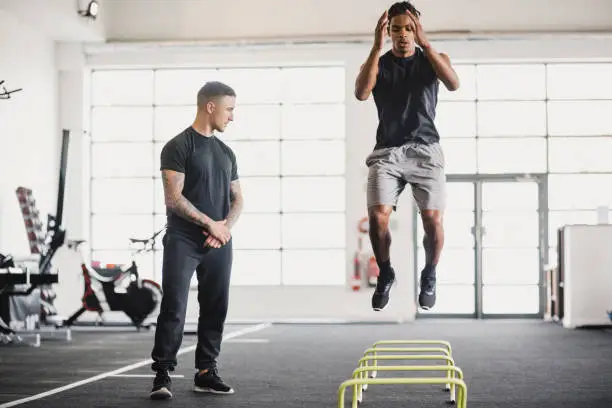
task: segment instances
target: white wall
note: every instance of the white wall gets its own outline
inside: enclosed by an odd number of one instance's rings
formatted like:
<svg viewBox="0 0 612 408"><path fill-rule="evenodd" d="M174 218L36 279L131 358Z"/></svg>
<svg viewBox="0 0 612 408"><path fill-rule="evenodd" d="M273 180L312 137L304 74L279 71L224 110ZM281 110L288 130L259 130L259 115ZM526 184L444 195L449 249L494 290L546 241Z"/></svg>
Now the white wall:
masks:
<svg viewBox="0 0 612 408"><path fill-rule="evenodd" d="M19 186L32 188L45 223L47 212L55 212L59 161L60 135L57 119L58 106L57 97L57 79L55 67L55 43L38 32L21 23L11 15L0 9L0 80L5 80L6 89L23 88L23 91L13 94L10 100L0 100L0 187L0 251L11 253L16 256L29 255L29 249L24 224L14 190Z"/></svg>

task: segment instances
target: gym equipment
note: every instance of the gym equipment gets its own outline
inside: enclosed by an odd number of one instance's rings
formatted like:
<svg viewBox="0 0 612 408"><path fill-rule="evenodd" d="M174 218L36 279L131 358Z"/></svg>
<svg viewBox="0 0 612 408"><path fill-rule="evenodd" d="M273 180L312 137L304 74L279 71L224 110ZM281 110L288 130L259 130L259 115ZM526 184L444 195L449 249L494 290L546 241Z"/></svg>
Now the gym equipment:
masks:
<svg viewBox="0 0 612 408"><path fill-rule="evenodd" d="M369 384L445 384L445 390L450 392L450 403L457 403L460 408L467 406L467 387L463 379L463 371L455 365L450 343L443 340L382 340L374 343L371 348L366 349L363 356L358 363L358 367L354 370L350 379L343 382L340 386L338 392L338 407L344 407L344 396L346 388L353 386L353 399L352 404L353 408L357 407L359 403L363 401L363 392L367 390ZM378 372L411 371L445 372L447 377L387 378L375 378ZM444 361L446 365L419 365L379 366L378 361L400 360L404 361L415 360L439 360ZM402 354L380 355L387 352L400 353L441 353L440 355L428 354ZM409 345L413 347L384 347L389 345ZM429 347L414 347L416 345L426 345ZM443 347L430 347L436 344Z"/></svg>
<svg viewBox="0 0 612 408"><path fill-rule="evenodd" d="M17 335L11 327L11 320L17 320L28 323L31 317L35 317L35 327L39 327L41 323L45 323L57 313L53 303L55 295L51 285L58 282L58 274L53 272L52 260L57 250L63 245L65 238L65 230L61 229L62 222L65 180L70 132L63 129L60 163L57 203L55 215L48 214L46 232L42 230L43 225L31 189L24 187L17 187L16 193L24 221L31 254L36 255L38 259L37 265L38 269L35 274L27 267L16 263L11 255L0 255L0 316L2 331L5 335ZM37 334L36 346L40 344L40 335Z"/></svg>
<svg viewBox="0 0 612 408"><path fill-rule="evenodd" d="M394 384L398 385L419 384L444 384L448 379L439 377L415 378L399 378L392 377L388 378L354 378L343 382L340 386L338 392L338 408L344 408L345 389L351 386L356 387L360 385L369 384ZM467 408L467 387L464 381L458 378L453 378L449 381L459 389L458 396L458 408ZM353 401L352 408L358 408L358 401L354 398Z"/></svg>
<svg viewBox="0 0 612 408"><path fill-rule="evenodd" d="M11 98L11 94L22 91L22 88L18 88L13 90L8 91L4 85L3 85L5 81L1 79L0 84L0 100L3 99L9 99Z"/></svg>
<svg viewBox="0 0 612 408"><path fill-rule="evenodd" d="M150 327L150 324L142 324L149 318L158 314L162 296L161 286L153 280L140 278L135 258L139 254L149 252L153 250L157 236L165 230L165 226L148 239L130 239L132 245L141 244L141 248L131 252L131 263L126 265L108 264L103 265L96 261L88 263L79 247L86 241L82 240L68 241L68 247L81 252L82 261L81 268L84 280L84 293L82 297L82 307L61 323L61 326L71 327L83 313L87 311L98 312L100 319L101 325L108 325L104 320L104 313L110 311L120 311L125 313L137 329Z"/></svg>

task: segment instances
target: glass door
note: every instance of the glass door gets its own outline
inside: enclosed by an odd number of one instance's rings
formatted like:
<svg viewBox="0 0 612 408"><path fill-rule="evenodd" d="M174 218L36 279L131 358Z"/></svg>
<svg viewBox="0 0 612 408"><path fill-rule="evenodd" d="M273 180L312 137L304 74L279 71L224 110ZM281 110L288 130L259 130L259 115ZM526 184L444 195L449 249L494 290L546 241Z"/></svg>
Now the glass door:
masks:
<svg viewBox="0 0 612 408"><path fill-rule="evenodd" d="M539 204L538 183L533 181L513 182L502 181L483 181L481 185L481 227L476 229L480 234L482 266L481 270L481 315L519 315L538 314L540 306L539 291L540 273Z"/></svg>
<svg viewBox="0 0 612 408"><path fill-rule="evenodd" d="M544 176L482 175L449 177L447 185L449 198L444 217L445 245L438 268L437 306L431 311L418 310L419 316L440 315L481 317L541 315L543 294L541 286L542 267L546 260L542 257L547 246L546 207L546 185ZM416 292L418 292L418 280L425 261L422 224L419 215L415 212L415 274Z"/></svg>
<svg viewBox="0 0 612 408"><path fill-rule="evenodd" d="M475 306L475 241L472 233L475 217L475 182L448 182L447 186L448 196L453 198L448 201L444 217L445 241L443 253L437 268L437 301L434 310L422 313L435 314L471 315L476 313ZM414 223L417 225L416 256L417 281L425 264L425 253L423 247L423 231L421 219L417 216Z"/></svg>

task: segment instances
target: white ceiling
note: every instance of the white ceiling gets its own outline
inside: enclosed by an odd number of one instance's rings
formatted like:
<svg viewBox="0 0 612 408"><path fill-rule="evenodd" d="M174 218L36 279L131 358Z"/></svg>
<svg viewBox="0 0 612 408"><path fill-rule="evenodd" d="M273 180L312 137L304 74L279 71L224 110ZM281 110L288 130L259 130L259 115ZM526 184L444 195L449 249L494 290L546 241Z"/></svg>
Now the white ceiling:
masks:
<svg viewBox="0 0 612 408"><path fill-rule="evenodd" d="M100 16L94 21L78 16L77 9L86 5L89 0L0 0L0 8L57 41L78 42L132 42L241 41L245 42L294 39L326 40L356 38L369 40L377 20L381 13L392 4L394 0L100 0ZM523 37L535 34L572 33L576 35L612 35L612 0L414 0L414 4L423 12L422 21L427 33L435 39L504 36Z"/></svg>
<svg viewBox="0 0 612 408"><path fill-rule="evenodd" d="M6 11L23 23L33 28L52 40L67 42L97 42L106 40L104 17L93 20L81 17L78 13L79 8L87 4L89 0L0 0L0 10Z"/></svg>
<svg viewBox="0 0 612 408"><path fill-rule="evenodd" d="M102 10L106 15L107 38L111 41L198 41L272 39L345 37L371 35L379 15L394 2L389 0L105 0ZM514 34L552 32L612 32L612 0L414 0L414 4L423 12L422 21L426 30L432 35L443 36L489 33L509 33Z"/></svg>

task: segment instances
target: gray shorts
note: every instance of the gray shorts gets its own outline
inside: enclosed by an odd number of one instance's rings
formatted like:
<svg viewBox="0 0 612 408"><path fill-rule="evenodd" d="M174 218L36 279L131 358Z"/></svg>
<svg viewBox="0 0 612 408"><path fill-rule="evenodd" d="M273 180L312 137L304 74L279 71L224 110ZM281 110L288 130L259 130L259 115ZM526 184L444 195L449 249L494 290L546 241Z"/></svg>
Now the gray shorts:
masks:
<svg viewBox="0 0 612 408"><path fill-rule="evenodd" d="M365 159L369 170L367 188L367 204L368 208L375 205L390 205L395 210L399 196L407 184L411 185L414 198L420 210L432 209L437 210L444 210L446 201L446 190L445 159L441 146L437 143L429 145L417 143L410 143L397 147L376 149Z"/></svg>

